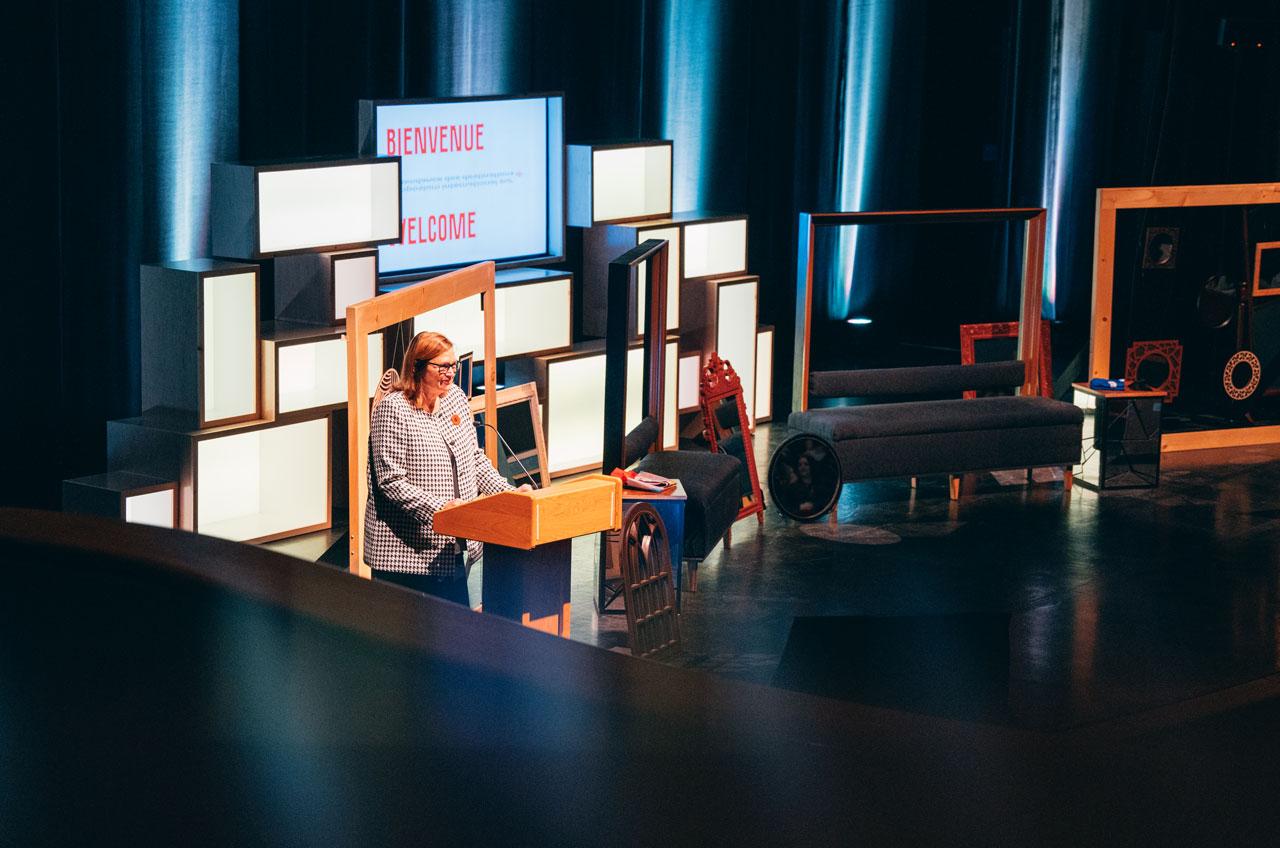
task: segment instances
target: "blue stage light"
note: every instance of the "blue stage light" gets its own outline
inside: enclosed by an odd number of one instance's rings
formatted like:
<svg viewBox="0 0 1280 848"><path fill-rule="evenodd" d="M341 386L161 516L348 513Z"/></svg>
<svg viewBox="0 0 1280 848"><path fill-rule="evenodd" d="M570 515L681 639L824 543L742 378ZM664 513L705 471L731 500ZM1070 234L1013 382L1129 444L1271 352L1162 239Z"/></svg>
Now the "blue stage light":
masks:
<svg viewBox="0 0 1280 848"><path fill-rule="evenodd" d="M1057 0L1052 5L1050 27L1050 49L1044 155L1042 169L1041 204L1047 211L1044 283L1042 303L1043 314L1051 319L1056 317L1058 262L1062 219L1070 213L1066 196L1068 178L1075 155L1085 72L1088 61L1089 30L1093 11L1093 0Z"/></svg>
<svg viewBox="0 0 1280 848"><path fill-rule="evenodd" d="M179 260L208 254L210 186L210 163L238 158L239 5L221 0L159 0L145 6L142 25L141 96L146 158L144 169L148 183L149 218L155 222L156 243L146 259Z"/></svg>
<svg viewBox="0 0 1280 848"><path fill-rule="evenodd" d="M725 12L716 0L668 0L662 25L661 130L663 137L673 140L673 203L676 210L704 209L709 200L709 179L714 152L712 146L717 123L716 94L719 87L718 68L723 39L722 23Z"/></svg>
<svg viewBox="0 0 1280 848"><path fill-rule="evenodd" d="M523 5L504 0L455 0L433 4L435 20L436 93L442 96L473 96L519 92L522 88L520 81L514 78L512 57L517 53L518 40L524 37L521 17Z"/></svg>
<svg viewBox="0 0 1280 848"><path fill-rule="evenodd" d="M894 22L892 1L871 0L867 2L849 2L846 6L844 53L840 107L840 143L836 205L840 211L864 211L869 202L889 76L890 49ZM855 266L860 230L857 226L840 231L833 279L829 281L828 315L837 318L847 316L851 309L861 305L854 296Z"/></svg>

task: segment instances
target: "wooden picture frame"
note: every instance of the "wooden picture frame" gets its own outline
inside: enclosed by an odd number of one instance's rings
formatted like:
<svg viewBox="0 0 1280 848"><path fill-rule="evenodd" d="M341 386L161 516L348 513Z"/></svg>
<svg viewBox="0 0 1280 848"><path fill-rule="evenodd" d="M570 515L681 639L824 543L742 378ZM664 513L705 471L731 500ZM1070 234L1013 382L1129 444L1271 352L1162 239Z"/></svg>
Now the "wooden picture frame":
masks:
<svg viewBox="0 0 1280 848"><path fill-rule="evenodd" d="M1258 242L1255 248L1253 271L1252 293L1254 297L1280 296L1280 241ZM1273 272L1265 281L1277 281L1275 286L1264 285L1264 278L1262 272L1264 260L1267 260L1268 270Z"/></svg>
<svg viewBox="0 0 1280 848"><path fill-rule="evenodd" d="M520 385L502 388L496 392L496 406L499 411L503 408L524 403L528 405L535 442L535 448L538 464L538 482L540 489L550 486L550 476L547 463L547 448L542 423L542 412L538 399L536 383L531 381ZM469 404L473 416L484 412L484 403L485 397L470 398ZM496 416L494 421L489 422L497 429ZM518 455L522 460L524 455Z"/></svg>
<svg viewBox="0 0 1280 848"><path fill-rule="evenodd" d="M1092 289L1092 318L1089 348L1088 376L1106 378L1111 370L1111 350L1117 214L1122 209L1134 210L1191 207L1223 207L1280 204L1280 182L1251 184L1106 188L1098 190L1096 204L1094 258ZM1266 425L1162 434L1162 452L1211 448L1280 443L1280 425Z"/></svg>
<svg viewBox="0 0 1280 848"><path fill-rule="evenodd" d="M976 363L975 342L1006 338L1017 339L1019 332L1019 321L976 324L963 324L959 326L961 364L971 365ZM1038 396L1049 398L1054 397L1051 369L1052 358L1049 321L1041 319L1039 350L1039 357L1041 364L1037 389ZM967 399L977 398L976 390L965 390L962 396Z"/></svg>
<svg viewBox="0 0 1280 848"><path fill-rule="evenodd" d="M746 408L741 380L729 361L722 360L714 350L702 370L699 389L700 405L705 435L713 453L719 452L723 426L718 410L726 400L737 407L737 428L742 439L743 457L749 477L752 492L749 501L742 502L735 521L755 513L763 526L765 505L754 456L752 429L752 419Z"/></svg>
<svg viewBox="0 0 1280 848"><path fill-rule="evenodd" d="M347 308L348 450L349 571L370 578L372 573L362 559L363 519L367 494L367 469L370 431L370 412L367 338L369 334L410 319L426 311L478 294L482 294L485 360L494 363L496 338L494 313L495 267L494 262L484 262L436 277L351 305ZM487 420L496 421L496 389L493 380L486 380L483 404ZM497 439L486 443L486 455L496 464Z"/></svg>
<svg viewBox="0 0 1280 848"><path fill-rule="evenodd" d="M882 212L799 212L799 247L797 259L796 298L792 394L792 411L803 411L809 408L808 396L813 294L815 238L818 228L868 225L933 223L1024 222L1023 270L1019 312L1018 357L1026 363L1026 379L1021 389L1024 395L1036 394L1041 369L1040 354L1041 307L1045 250L1046 212L1045 208L990 208L984 209L916 210Z"/></svg>

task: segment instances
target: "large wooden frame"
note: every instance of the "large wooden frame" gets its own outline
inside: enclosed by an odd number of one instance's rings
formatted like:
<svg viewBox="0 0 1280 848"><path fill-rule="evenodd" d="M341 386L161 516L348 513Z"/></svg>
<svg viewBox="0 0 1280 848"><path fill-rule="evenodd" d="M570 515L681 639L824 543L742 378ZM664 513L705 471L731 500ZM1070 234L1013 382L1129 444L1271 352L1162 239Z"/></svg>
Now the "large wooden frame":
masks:
<svg viewBox="0 0 1280 848"><path fill-rule="evenodd" d="M367 471L370 418L367 335L427 311L479 293L482 297L485 361L495 363L495 315L493 309L495 286L495 264L486 262L454 271L347 307L348 449L349 571L369 578L372 574L362 560L363 517L367 495ZM497 422L497 395L494 379L486 379L484 402L486 420ZM486 441L486 455L496 464L497 439Z"/></svg>
<svg viewBox="0 0 1280 848"><path fill-rule="evenodd" d="M538 400L536 381L504 388L496 392L496 408L518 405L524 403L528 405L535 437L535 446L539 464L538 475L539 488L547 488L550 484L550 476L547 464L547 449L542 423L542 411ZM471 398L469 404L473 415L483 411L487 398L487 391L485 396ZM496 419L491 422L496 430L497 426Z"/></svg>
<svg viewBox="0 0 1280 848"><path fill-rule="evenodd" d="M1252 184L1113 188L1098 189L1096 205L1091 329L1088 370L1091 378L1108 376L1110 370L1112 305L1115 268L1114 263L1117 211L1123 209L1141 209L1239 206L1280 204L1280 183L1256 183ZM1163 434L1161 450L1167 452L1211 448L1280 443L1280 425L1273 425Z"/></svg>
<svg viewBox="0 0 1280 848"><path fill-rule="evenodd" d="M1051 363L1041 363L1040 341L1046 211L1042 208L996 208L992 209L924 210L882 212L802 212L799 216L799 247L797 259L797 297L793 368L792 411L808 410L809 369L812 314L813 259L816 228L882 224L998 222L1024 220L1023 269L1017 356L1026 363L1026 379L1022 387L1023 395L1036 395L1042 367L1050 369Z"/></svg>

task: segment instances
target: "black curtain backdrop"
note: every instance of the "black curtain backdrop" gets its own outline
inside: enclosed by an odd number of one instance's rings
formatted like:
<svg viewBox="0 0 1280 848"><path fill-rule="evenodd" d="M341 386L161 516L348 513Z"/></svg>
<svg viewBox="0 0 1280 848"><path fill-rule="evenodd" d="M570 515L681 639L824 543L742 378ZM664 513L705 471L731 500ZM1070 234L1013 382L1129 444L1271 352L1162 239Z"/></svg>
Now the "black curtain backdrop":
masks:
<svg viewBox="0 0 1280 848"><path fill-rule="evenodd" d="M682 18L672 10L695 0L455 0L435 3L404 0L265 0L238 6L237 65L224 69L238 112L213 129L242 161L349 153L355 150L355 101L360 98L564 90L568 141L661 135L663 75L675 63L699 63L715 71L714 120L705 124L702 207L750 213L750 266L762 278L761 321L777 326L775 396L782 416L789 393L797 212L834 208L837 152L844 126L838 102L849 45L843 26L851 0L748 0L714 3L714 38L670 31ZM5 337L9 369L2 502L57 507L60 479L105 471L105 421L138 413L138 263L159 258L170 222L156 213L150 128L169 118L153 94L149 7L143 0L106 4L64 0L12 9L3 76L8 108L7 291L13 298ZM1280 180L1280 100L1275 97L1279 48L1234 55L1215 46L1219 18L1280 18L1272 3L1259 0L1092 2L1091 51L1078 108L1084 126L1069 163L1071 205L1063 214L1057 317L1087 331L1094 189L1099 186ZM1024 0L900 0L895 6L883 141L875 161L878 208L1040 205L1051 2ZM974 296L1007 305L1016 267L975 284ZM999 237L954 248L985 263L1006 252ZM871 294L908 310L931 308L886 289ZM571 230L567 267L576 270L581 242Z"/></svg>

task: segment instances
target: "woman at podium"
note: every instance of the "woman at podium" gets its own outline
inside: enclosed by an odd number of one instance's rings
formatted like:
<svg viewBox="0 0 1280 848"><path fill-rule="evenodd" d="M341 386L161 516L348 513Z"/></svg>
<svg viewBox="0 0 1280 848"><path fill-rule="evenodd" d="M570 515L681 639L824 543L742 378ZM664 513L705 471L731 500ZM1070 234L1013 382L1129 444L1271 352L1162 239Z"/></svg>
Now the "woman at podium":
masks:
<svg viewBox="0 0 1280 848"><path fill-rule="evenodd" d="M365 509L364 558L376 577L469 606L466 578L469 565L481 555L482 544L433 533L434 513L453 503L514 488L496 471L478 444L466 396L454 382L458 362L451 341L437 332L418 332L405 354L399 379L372 412L369 459L369 494Z"/></svg>

